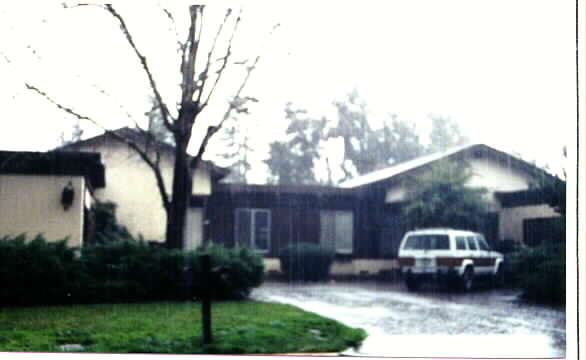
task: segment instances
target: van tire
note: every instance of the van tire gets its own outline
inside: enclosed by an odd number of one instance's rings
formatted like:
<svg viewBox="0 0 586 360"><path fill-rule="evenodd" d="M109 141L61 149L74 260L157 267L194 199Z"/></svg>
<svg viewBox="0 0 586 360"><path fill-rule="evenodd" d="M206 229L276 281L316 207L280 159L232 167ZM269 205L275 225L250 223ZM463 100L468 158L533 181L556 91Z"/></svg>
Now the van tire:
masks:
<svg viewBox="0 0 586 360"><path fill-rule="evenodd" d="M467 266L464 271L460 279L460 289L465 292L466 292L470 291L473 287L474 283L474 271L473 267L469 266Z"/></svg>
<svg viewBox="0 0 586 360"><path fill-rule="evenodd" d="M419 280L410 274L407 274L405 282L408 290L411 291L416 291L419 287Z"/></svg>

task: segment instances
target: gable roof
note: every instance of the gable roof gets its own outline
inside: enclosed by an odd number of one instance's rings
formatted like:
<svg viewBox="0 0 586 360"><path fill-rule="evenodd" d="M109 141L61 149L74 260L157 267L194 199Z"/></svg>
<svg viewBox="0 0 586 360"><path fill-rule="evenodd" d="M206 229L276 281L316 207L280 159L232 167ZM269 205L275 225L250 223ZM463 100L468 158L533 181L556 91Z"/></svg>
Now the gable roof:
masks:
<svg viewBox="0 0 586 360"><path fill-rule="evenodd" d="M77 152L38 152L16 151L0 151L0 174L39 175L65 175L84 176L88 181L92 188L101 188L105 187L105 170L99 153Z"/></svg>
<svg viewBox="0 0 586 360"><path fill-rule="evenodd" d="M429 166L433 163L445 159L452 159L467 154L475 155L484 154L503 161L510 166L533 176L538 176L553 177L552 175L530 163L504 152L495 149L484 144L471 144L452 148L445 151L431 154L400 163L396 165L368 173L340 183L339 186L345 188L355 189L383 182L394 180L411 173L416 170Z"/></svg>
<svg viewBox="0 0 586 360"><path fill-rule="evenodd" d="M136 129L128 127L124 127L111 131L138 144L146 144L147 138L144 133ZM87 139L64 145L54 150L57 151L68 151L77 150L82 146L95 144L110 136L112 136L105 132L101 134ZM212 162L207 160L202 160L201 163L205 169L209 170L214 180L220 180L229 174L229 169L218 166ZM175 149L174 145L155 139L151 140L164 152L172 153Z"/></svg>

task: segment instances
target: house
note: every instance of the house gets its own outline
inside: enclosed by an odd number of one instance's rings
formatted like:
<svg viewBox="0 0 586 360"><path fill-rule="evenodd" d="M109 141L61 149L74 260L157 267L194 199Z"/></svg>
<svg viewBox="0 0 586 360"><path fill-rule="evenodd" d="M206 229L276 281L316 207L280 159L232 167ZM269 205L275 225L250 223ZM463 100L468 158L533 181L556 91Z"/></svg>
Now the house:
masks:
<svg viewBox="0 0 586 360"><path fill-rule="evenodd" d="M483 144L472 144L425 156L354 178L337 186L320 186L298 185L294 186L229 184L220 182L229 172L208 162L195 171L186 224L184 249L194 249L206 240L230 247L251 247L264 256L267 271L280 271L278 256L281 249L289 244L304 242L316 243L331 248L337 254L332 273L351 275L376 274L396 268L396 256L401 236L409 229L402 218L402 208L413 179L430 171L434 164L446 160L466 162L472 170L473 175L468 182L471 187L485 187L491 208L480 230L492 244L505 239L534 244L533 235L543 229L545 224L560 219L559 215L538 196L533 195L532 185L537 179L552 176L529 163ZM166 216L153 172L128 145L106 134L59 148L63 152L80 152L99 153L106 169L105 180L108 186L94 186L93 197L99 200L110 200L118 205L117 213L118 221L128 227L131 233L143 235L145 239L160 241L164 239ZM170 185L172 176L173 146L159 142L164 182ZM135 130L124 128L115 131L145 147L147 139Z"/></svg>
<svg viewBox="0 0 586 360"><path fill-rule="evenodd" d="M92 152L99 153L106 168L106 181L108 186L95 191L96 200L114 202L117 206L116 213L119 223L124 224L133 235L142 235L146 240L161 242L165 240L166 215L157 183L152 170L129 145L120 141L115 135L106 133L64 146L58 149L59 152ZM228 171L204 160L201 166L193 174L192 196L187 216L184 248L193 249L200 245L203 239L204 206L216 183L228 174ZM161 156L160 163L162 177L167 189L171 189L174 159L174 146L155 140L150 144L143 132L126 127L114 131L115 134L131 141L144 149L158 149Z"/></svg>
<svg viewBox="0 0 586 360"><path fill-rule="evenodd" d="M472 144L425 156L354 178L335 187L319 186L290 186L218 184L211 196L208 205L209 230L206 236L227 246L248 246L254 248L265 256L265 262L269 270L279 271L278 253L280 249L291 243L306 242L321 244L336 251L336 259L332 270L334 274L358 275L363 274L374 274L393 269L397 266L395 259L401 238L408 229L402 218L401 211L413 177L422 175L429 171L433 165L442 160L465 161L473 172L468 184L472 187L485 187L488 191L487 197L491 204L491 211L487 216L482 229L475 229L483 232L494 246L498 240L509 239L520 242L524 242L526 233L538 223L559 217L553 209L535 197L528 201L516 201L510 200L530 190L531 186L538 178L550 175L535 166L508 154L482 144Z"/></svg>
<svg viewBox="0 0 586 360"><path fill-rule="evenodd" d="M99 153L80 153L76 152L66 153L48 152L50 153L0 151L0 237L17 235L26 233L29 239L41 233L48 240L57 240L66 239L69 246L78 247L83 244L84 233L89 226L88 211L92 205L95 193L105 187L104 167Z"/></svg>

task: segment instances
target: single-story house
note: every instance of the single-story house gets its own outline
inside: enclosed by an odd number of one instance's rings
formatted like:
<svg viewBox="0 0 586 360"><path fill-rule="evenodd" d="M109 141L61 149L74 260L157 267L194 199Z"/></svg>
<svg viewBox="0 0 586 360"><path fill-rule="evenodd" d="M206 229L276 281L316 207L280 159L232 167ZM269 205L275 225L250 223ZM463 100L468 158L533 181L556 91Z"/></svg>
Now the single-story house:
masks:
<svg viewBox="0 0 586 360"><path fill-rule="evenodd" d="M99 153L55 153L0 151L0 236L15 236L25 233L29 239L41 233L48 240L61 240L66 238L69 245L79 248L83 243L84 234L89 224L87 216L93 202L95 192L105 187L104 167Z"/></svg>
<svg viewBox="0 0 586 360"><path fill-rule="evenodd" d="M231 247L245 246L253 248L264 256L267 271L279 271L278 253L281 249L291 243L306 242L321 244L336 251L336 260L333 267L334 274L375 274L396 268L396 256L400 238L408 229L401 216L401 210L414 177L426 174L436 163L447 159L468 162L473 174L468 185L487 188L492 207L481 230L492 243L506 239L534 244L530 238L552 219L559 219L559 215L539 197L531 196L531 184L541 177L551 176L541 169L516 157L482 144L472 144L425 156L354 178L337 186L309 186L255 185L221 183L222 179L228 174L227 170L206 161L193 175L193 187L185 230L185 249L191 249L209 241ZM105 134L62 147L51 156L78 157L86 151L98 169L101 165L101 181L91 173L77 171L76 192L84 193L87 185L92 198L116 202L118 221L135 234L142 234L146 240L164 241L166 217L153 172L128 145ZM17 185L4 186L7 172L0 169L0 208L19 207L18 195L13 192ZM173 145L160 143L163 177L166 184L171 185L173 157ZM141 132L127 128L115 131L141 145L146 141ZM74 244L81 244L83 220L76 219L77 230L68 231ZM26 227L11 228L6 220L0 220L0 233L15 233ZM74 178L65 178L54 184L54 188L61 188ZM64 234L45 230L47 237L56 238ZM24 208L13 217L26 220ZM45 171L45 175L59 177L58 173ZM64 172L58 166L50 169ZM30 227L27 232L34 232L37 228ZM31 164L29 172L38 167ZM46 211L34 216L43 217Z"/></svg>
<svg viewBox="0 0 586 360"><path fill-rule="evenodd" d="M396 256L401 238L408 229L402 218L401 210L413 178L430 171L432 165L442 160L465 161L473 172L468 184L472 187L485 187L488 191L487 197L491 204L491 210L487 215L483 229L478 229L495 245L497 241L507 239L523 242L527 232L538 229L539 224L560 216L552 208L535 197L528 201L511 201L530 190L532 184L541 177L550 175L535 166L515 157L482 144L472 144L408 161L349 180L336 187L320 186L294 186L218 184L211 195L206 213L209 226L206 237L227 246L251 246L264 255L267 269L279 271L278 253L280 249L291 243L308 242L320 244L334 249L337 254L333 269L333 273L353 275L379 273L396 267Z"/></svg>

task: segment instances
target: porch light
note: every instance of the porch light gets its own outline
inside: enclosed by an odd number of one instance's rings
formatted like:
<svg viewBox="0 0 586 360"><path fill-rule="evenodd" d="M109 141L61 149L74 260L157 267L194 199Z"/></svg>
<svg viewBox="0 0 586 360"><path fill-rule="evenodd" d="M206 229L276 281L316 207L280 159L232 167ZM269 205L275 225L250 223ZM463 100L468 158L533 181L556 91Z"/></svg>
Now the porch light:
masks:
<svg viewBox="0 0 586 360"><path fill-rule="evenodd" d="M72 206L75 195L75 192L71 181L68 182L68 183L63 189L61 196L61 203L65 211L66 211Z"/></svg>

